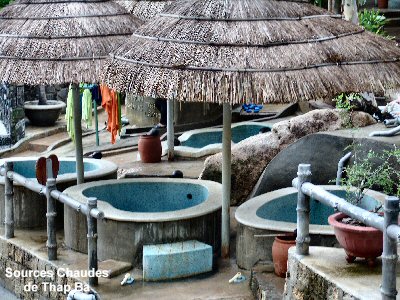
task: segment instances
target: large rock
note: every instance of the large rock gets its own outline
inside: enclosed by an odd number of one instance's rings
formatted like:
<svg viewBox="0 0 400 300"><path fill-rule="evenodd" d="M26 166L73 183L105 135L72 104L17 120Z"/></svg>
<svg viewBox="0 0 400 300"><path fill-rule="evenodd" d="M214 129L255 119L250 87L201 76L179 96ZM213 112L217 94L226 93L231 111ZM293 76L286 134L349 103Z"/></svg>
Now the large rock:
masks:
<svg viewBox="0 0 400 300"><path fill-rule="evenodd" d="M247 139L237 144L232 147L232 186L231 205L240 205L245 201L253 189L266 166L280 151L304 136L314 133L324 131L330 131L345 128L349 126L349 120L356 127L364 127L375 123L375 121L370 115L363 112L354 112L349 116L338 110L323 109L321 110L315 110L303 115L295 117L289 120L276 123L273 127L271 132L254 136ZM222 153L211 156L205 161L205 165L200 178L220 182L222 177Z"/></svg>

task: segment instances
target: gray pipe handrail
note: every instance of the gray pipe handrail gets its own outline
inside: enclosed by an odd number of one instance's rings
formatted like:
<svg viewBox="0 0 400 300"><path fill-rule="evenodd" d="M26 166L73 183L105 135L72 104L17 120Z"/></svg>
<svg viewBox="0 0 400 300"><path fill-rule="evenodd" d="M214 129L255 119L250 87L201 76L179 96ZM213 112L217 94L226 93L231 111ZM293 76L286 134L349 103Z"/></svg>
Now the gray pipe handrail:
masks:
<svg viewBox="0 0 400 300"><path fill-rule="evenodd" d="M339 160L338 165L337 171L336 184L337 185L339 186L340 185L343 174L344 166L348 161L350 158L352 154L352 152L349 152L346 154Z"/></svg>
<svg viewBox="0 0 400 300"><path fill-rule="evenodd" d="M393 119L385 119L384 122L383 122L386 127L391 126L396 126L400 125L400 117Z"/></svg>
<svg viewBox="0 0 400 300"><path fill-rule="evenodd" d="M59 201L83 214L87 216L88 230L88 269L97 271L98 267L97 258L97 219L104 219L104 213L97 208L97 198L90 198L86 204L83 204L56 189L56 180L53 175L52 160L48 158L46 161L46 186L39 183L34 180L27 178L13 171L13 162L5 162L4 167L0 167L0 175L4 176L5 180L5 238L9 239L14 237L14 213L13 192L14 182L19 184L36 193L46 196L47 202L47 211L46 215L47 221L47 240L46 244L48 252L48 260L57 260L57 251L56 228L55 220L56 214L56 201ZM89 286L93 286L98 285L98 278L95 276L88 278L89 282Z"/></svg>
<svg viewBox="0 0 400 300"><path fill-rule="evenodd" d="M52 190L50 195L57 200L69 206L75 210L82 213L86 216L90 211L90 215L95 218L100 220L104 218L104 213L97 208L89 210L87 205L83 204L76 200L61 192L57 190ZM31 179L26 178L19 174L12 171L7 171L7 178L8 178L30 190L41 195L45 195L47 191L46 186L42 185L35 181ZM0 175L5 176L5 168L0 166Z"/></svg>
<svg viewBox="0 0 400 300"><path fill-rule="evenodd" d="M400 125L396 127L386 131L375 131L370 133L369 135L370 137L377 136L383 136L390 137L395 135L400 132Z"/></svg>
<svg viewBox="0 0 400 300"><path fill-rule="evenodd" d="M326 205L330 206L354 219L358 220L369 226L376 228L383 232L384 239L383 242L382 265L382 275L381 294L383 300L392 300L396 299L397 292L396 287L396 269L398 257L397 252L397 243L400 242L400 227L398 224L399 206L400 202L397 197L387 196L384 205L384 216L383 218L378 215L351 204L344 199L332 194L324 189L309 182L311 177L311 165L307 164L299 164L298 169L297 178L293 179L292 184L298 191L297 216L297 225L296 254L301 255L309 255L309 245L310 241L309 234L309 223L310 197Z"/></svg>

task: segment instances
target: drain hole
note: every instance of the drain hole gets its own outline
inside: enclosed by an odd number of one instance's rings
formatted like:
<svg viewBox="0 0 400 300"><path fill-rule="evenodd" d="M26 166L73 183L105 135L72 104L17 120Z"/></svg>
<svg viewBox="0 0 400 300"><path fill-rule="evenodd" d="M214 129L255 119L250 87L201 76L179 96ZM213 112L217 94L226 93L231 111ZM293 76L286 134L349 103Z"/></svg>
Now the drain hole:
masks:
<svg viewBox="0 0 400 300"><path fill-rule="evenodd" d="M190 199L194 198L193 197L192 194L187 194L187 198Z"/></svg>

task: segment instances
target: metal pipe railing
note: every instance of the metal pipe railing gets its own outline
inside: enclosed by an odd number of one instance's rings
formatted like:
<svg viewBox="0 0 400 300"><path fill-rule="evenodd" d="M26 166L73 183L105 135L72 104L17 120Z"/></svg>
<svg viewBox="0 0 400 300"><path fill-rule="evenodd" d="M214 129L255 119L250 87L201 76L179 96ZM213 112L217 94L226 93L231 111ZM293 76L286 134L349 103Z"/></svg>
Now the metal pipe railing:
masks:
<svg viewBox="0 0 400 300"><path fill-rule="evenodd" d="M383 121L385 122L383 122L386 127L392 126L396 126L400 125L400 118L397 118L393 119L387 119Z"/></svg>
<svg viewBox="0 0 400 300"><path fill-rule="evenodd" d="M361 221L365 224L383 231L384 221L383 223L383 218L378 215L351 204L344 199L330 193L323 188L319 186L314 185L308 182L304 182L301 187L301 192L319 201L324 204L332 207L336 210L340 211L346 214L350 217ZM298 187L299 182L297 178L292 182L294 187Z"/></svg>
<svg viewBox="0 0 400 300"><path fill-rule="evenodd" d="M384 136L388 137L393 136L400 132L400 126L398 126L396 127L386 131L375 131L370 133L369 135L370 137L377 136Z"/></svg>
<svg viewBox="0 0 400 300"><path fill-rule="evenodd" d="M52 160L47 158L46 163L46 174L47 180L45 186L31 179L26 178L19 174L14 172L12 162L5 162L4 167L0 167L0 175L4 176L5 182L5 239L14 238L14 213L13 192L14 182L32 191L46 196L47 204L47 211L46 215L47 221L47 240L46 245L48 249L48 256L49 260L57 260L56 221L55 223L56 211L56 201L59 201L87 216L88 228L88 269L97 271L98 267L97 256L97 219L104 219L104 213L97 208L97 198L89 198L87 204L83 204L61 192L56 189L56 180L53 175ZM98 277L89 277L89 285L93 286L98 284Z"/></svg>
<svg viewBox="0 0 400 300"><path fill-rule="evenodd" d="M56 190L56 181L54 178L52 167L52 159L46 159L46 175L47 179L46 184L46 190L47 210L46 214L47 222L47 234L48 238L46 244L48 252L48 256L49 260L57 260L57 247L56 232L56 228L55 219L57 214L56 209L56 201L51 195L51 191Z"/></svg>
<svg viewBox="0 0 400 300"><path fill-rule="evenodd" d="M97 251L97 220L89 214L87 214L88 240L88 262L89 270L94 270L95 272L98 268ZM97 209L97 198L88 198L88 210ZM91 286L98 285L98 279L95 275L90 277L89 278L89 285Z"/></svg>
<svg viewBox="0 0 400 300"><path fill-rule="evenodd" d="M383 243L382 264L382 278L381 291L382 299L396 299L397 292L396 287L396 272L398 256L397 253L397 238L390 237L387 233L389 226L394 226L398 227L399 203L399 199L396 197L386 197L384 205L384 225L383 236L384 238Z"/></svg>
<svg viewBox="0 0 400 300"><path fill-rule="evenodd" d="M341 181L343 174L344 167L346 163L347 163L350 158L352 154L352 152L349 152L346 154L339 160L338 165L337 171L336 184L337 185L339 186L341 183Z"/></svg>
<svg viewBox="0 0 400 300"><path fill-rule="evenodd" d="M13 238L14 236L14 214L13 191L13 177L12 179L13 169L13 163L11 162L6 162L5 165L5 172L7 175L10 174L11 176L6 176L5 179L5 236L8 240L8 238Z"/></svg>
<svg viewBox="0 0 400 300"><path fill-rule="evenodd" d="M85 216L90 212L91 216L97 219L104 219L104 213L97 209L89 210L87 205L85 205L63 193L57 190L52 190L50 195L57 200L67 205L77 211L82 212ZM5 176L5 168L0 166L0 175L4 176L12 180L16 183L28 189L41 195L46 195L47 189L46 187L31 179L26 178L17 173L13 172L7 172L7 176Z"/></svg>
<svg viewBox="0 0 400 300"><path fill-rule="evenodd" d="M292 181L292 185L298 190L297 219L297 236L300 237L296 242L296 254L303 255L308 255L308 248L307 237L309 237L309 206L308 198L311 197L326 205L330 206L354 219L358 220L369 226L373 227L382 231L384 238L383 242L382 265L382 278L381 291L382 299L396 299L397 292L396 289L396 266L398 258L397 253L397 244L400 240L400 226L398 225L399 205L399 200L397 197L387 196L384 205L384 218L351 204L345 200L328 192L324 189L309 182L311 175L311 166L308 164L300 164L298 167L298 177Z"/></svg>
<svg viewBox="0 0 400 300"><path fill-rule="evenodd" d="M297 212L297 227L296 248L296 252L301 255L309 255L309 248L310 238L309 234L310 204L310 197L303 193L299 192L297 199L297 206L296 210ZM311 173L309 164L300 164L298 168L298 183L300 186L311 179Z"/></svg>

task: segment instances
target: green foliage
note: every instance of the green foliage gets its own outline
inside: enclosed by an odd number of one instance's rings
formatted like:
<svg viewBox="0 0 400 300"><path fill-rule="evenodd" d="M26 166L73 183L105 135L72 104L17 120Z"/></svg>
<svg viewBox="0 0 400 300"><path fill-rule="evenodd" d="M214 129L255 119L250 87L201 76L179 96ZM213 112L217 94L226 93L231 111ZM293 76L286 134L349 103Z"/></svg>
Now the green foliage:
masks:
<svg viewBox="0 0 400 300"><path fill-rule="evenodd" d="M313 4L319 7L322 7L322 0L314 0L313 2L315 3Z"/></svg>
<svg viewBox="0 0 400 300"><path fill-rule="evenodd" d="M342 93L338 95L332 100L336 103L335 104L336 108L339 109L339 112L344 124L345 129L346 128L353 128L353 126L351 118L351 112L353 111L354 107L353 102L357 100L358 101L362 99L361 95L357 93Z"/></svg>
<svg viewBox="0 0 400 300"><path fill-rule="evenodd" d="M0 0L0 8L1 8L9 4L12 0Z"/></svg>
<svg viewBox="0 0 400 300"><path fill-rule="evenodd" d="M385 37L392 39L393 37L390 36L385 32L384 27L387 23L387 19L384 15L380 14L379 10L370 10L364 9L363 11L359 12L359 24L366 30Z"/></svg>
<svg viewBox="0 0 400 300"><path fill-rule="evenodd" d="M382 191L388 195L395 195L400 196L400 184L397 170L394 167L394 165L400 163L400 150L396 148L390 151L386 150L379 154L371 150L362 158L357 157L360 155L359 150L360 145L353 145L353 149L355 161L352 165L345 168L346 178L342 178L341 184L347 187L346 188L348 195L348 202L358 205L368 189L377 189Z"/></svg>
<svg viewBox="0 0 400 300"><path fill-rule="evenodd" d="M356 93L348 93L350 94L344 93L342 93L338 95L332 100L335 102L337 110L338 109L342 109L348 112L352 111L354 107L355 106L351 103L355 100L361 100L362 98L360 94Z"/></svg>

